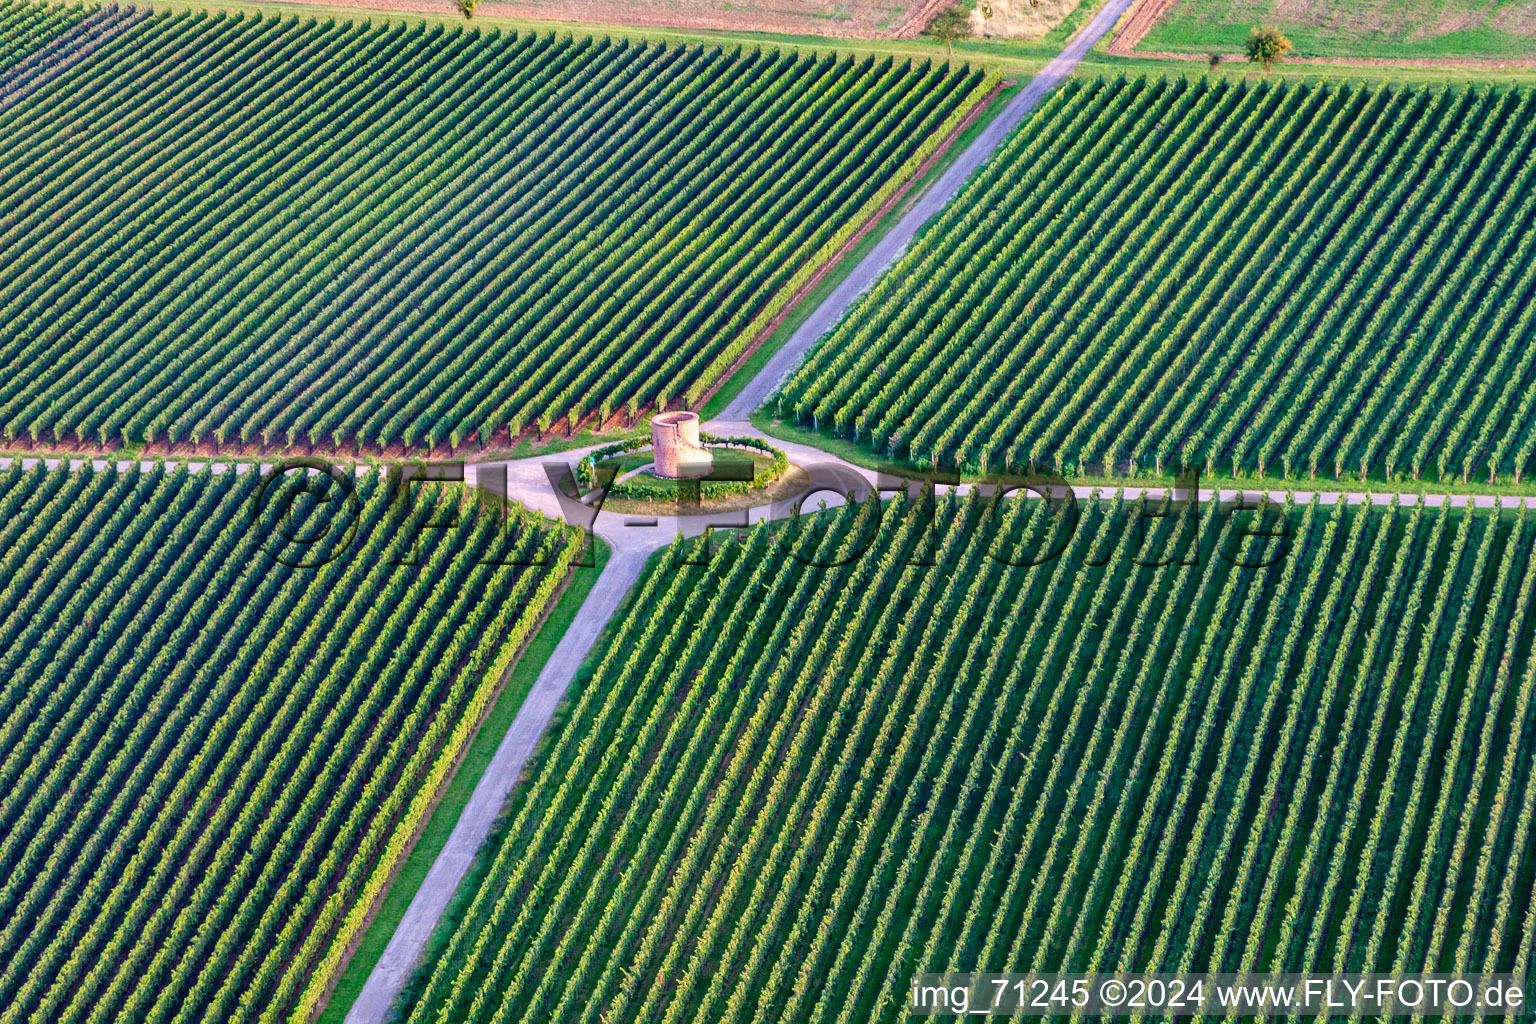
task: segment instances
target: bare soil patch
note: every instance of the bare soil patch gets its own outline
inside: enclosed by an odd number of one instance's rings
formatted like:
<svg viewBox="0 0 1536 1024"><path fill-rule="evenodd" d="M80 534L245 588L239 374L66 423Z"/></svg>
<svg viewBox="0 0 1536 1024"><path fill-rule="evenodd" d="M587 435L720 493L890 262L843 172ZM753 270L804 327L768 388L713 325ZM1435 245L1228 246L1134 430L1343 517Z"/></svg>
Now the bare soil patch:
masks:
<svg viewBox="0 0 1536 1024"><path fill-rule="evenodd" d="M1142 0L1127 16L1122 27L1115 34L1108 46L1108 53L1118 56L1129 56L1134 48L1151 30L1158 20L1166 14L1178 0Z"/></svg>
<svg viewBox="0 0 1536 1024"><path fill-rule="evenodd" d="M915 38L920 35L935 16L951 4L954 0L915 0L910 6L906 19L893 34L895 38Z"/></svg>
<svg viewBox="0 0 1536 1024"><path fill-rule="evenodd" d="M995 38L1042 38L1058 25L1082 3L1091 3L1093 0L1035 0L1037 7L1028 0L991 0L992 17L985 16L980 5L973 9L970 19L971 28L979 36Z"/></svg>
<svg viewBox="0 0 1536 1024"><path fill-rule="evenodd" d="M1500 10L1491 20L1492 27L1518 35L1536 37L1536 2L1513 4Z"/></svg>

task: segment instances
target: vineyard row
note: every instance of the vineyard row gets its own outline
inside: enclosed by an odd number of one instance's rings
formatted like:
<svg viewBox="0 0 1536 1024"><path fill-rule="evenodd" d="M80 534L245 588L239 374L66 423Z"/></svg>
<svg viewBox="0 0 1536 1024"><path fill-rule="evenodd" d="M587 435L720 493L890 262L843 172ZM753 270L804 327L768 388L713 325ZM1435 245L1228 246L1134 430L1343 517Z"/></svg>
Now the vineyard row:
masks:
<svg viewBox="0 0 1536 1024"><path fill-rule="evenodd" d="M892 1022L901 1020L912 975L950 970L1526 971L1532 950L1532 874L1536 867L1536 656L1536 526L1527 517L1440 509L1271 506L1265 532L1285 522L1289 541L1241 535L1259 525L1236 516L1198 534L1189 509L1150 519L1120 500L1089 505L1056 561L1014 568L993 553L1037 550L1063 537L1064 520L1044 506L960 498L941 505L936 535L915 505L867 503L722 546L706 566L680 547L659 560L613 639L515 801L491 863L441 953L425 968L404 1019L425 1022ZM872 535L871 553L842 560ZM1235 544L1242 558L1210 557Z"/></svg>
<svg viewBox="0 0 1536 1024"><path fill-rule="evenodd" d="M424 490L404 514L376 475L357 480L359 523L346 518L346 502L305 497L302 479L158 470L60 472L15 467L0 475L0 879L0 1022L273 1022L307 1016L335 977L340 961L478 723L508 666L581 548L576 535L514 515L506 523L470 504L458 530L421 529L444 518L454 493ZM335 534L339 556L322 567L302 568L308 537ZM494 559L544 564L542 568L493 566Z"/></svg>
<svg viewBox="0 0 1536 1024"><path fill-rule="evenodd" d="M445 28L192 13L156 13L0 117L0 360L10 369L0 388L0 429L5 439L67 445L456 446L680 405L721 375L808 265L827 255L990 86L980 71L902 60Z"/></svg>
<svg viewBox="0 0 1536 1024"><path fill-rule="evenodd" d="M1515 481L1530 477L1536 445L1536 90L1428 88L1175 80L1072 81L1053 95L909 252L821 343L777 397L780 414L912 461L982 470L1034 466L1083 473L1163 473L1182 464L1211 472L1305 479Z"/></svg>

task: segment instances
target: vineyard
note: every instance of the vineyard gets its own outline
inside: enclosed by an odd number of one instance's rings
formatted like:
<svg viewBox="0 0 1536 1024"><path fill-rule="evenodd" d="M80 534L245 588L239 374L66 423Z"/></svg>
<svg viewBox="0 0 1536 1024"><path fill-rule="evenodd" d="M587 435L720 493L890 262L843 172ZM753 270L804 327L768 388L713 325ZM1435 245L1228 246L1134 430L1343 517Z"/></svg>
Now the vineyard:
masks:
<svg viewBox="0 0 1536 1024"><path fill-rule="evenodd" d="M903 60L326 20L157 12L0 115L0 363L0 427L7 442L90 447L143 443L201 450L226 446L411 448L481 443L683 404L721 376L817 262L836 250L992 84L980 71Z"/></svg>
<svg viewBox="0 0 1536 1024"><path fill-rule="evenodd" d="M1176 464L1236 475L1337 479L1522 482L1536 459L1536 96L1531 90L1231 83L1182 79L1070 82L1049 98L929 231L824 340L777 396L781 415L924 466L938 464L983 471L1034 466L1080 473L1163 473Z"/></svg>
<svg viewBox="0 0 1536 1024"><path fill-rule="evenodd" d="M941 506L934 528L914 505L869 503L720 545L713 558L679 545L654 565L596 669L515 801L493 859L442 953L419 977L405 1020L440 1022L901 1021L913 973L951 969L1234 970L1527 969L1532 951L1532 873L1536 868L1536 655L1536 526L1524 518L1447 510L1305 505L1228 518L1187 508L1149 519L1122 501L1087 504L1075 531L1043 504L962 499Z"/></svg>
<svg viewBox="0 0 1536 1024"><path fill-rule="evenodd" d="M1536 497L1518 510L1355 494L1296 496L1239 510L1145 495L1005 501L982 488L845 503L729 529L724 512L858 474L830 448L918 469L1145 478L1192 468L1223 479L1365 481L1343 490L1531 488L1536 468L1536 89L1279 81L1266 77L1081 78L1130 0L1081 6L1078 29L1030 84L867 38L843 51L482 27L499 0L470 20L337 17L0 0L0 629L0 1024L891 1024L906 1020L913 977L930 971L1528 973L1536 935ZM504 0L540 14L909 35L946 4L932 1ZM726 420L770 394L764 414L820 432L817 446L705 432L691 455L740 480L696 488L643 416L703 404L735 373ZM527 509L599 515L612 557L568 591L590 538ZM420 458L454 457L482 494L446 478L400 480ZM592 429L608 437L560 441L570 467L508 451ZM1032 67L1038 50L982 41L961 50ZM690 489L722 515L671 515Z"/></svg>
<svg viewBox="0 0 1536 1024"><path fill-rule="evenodd" d="M456 529L426 529L460 506L454 495L418 488L412 506L394 504L378 475L360 476L352 506L297 476L213 475L161 467L153 471L0 471L0 631L0 776L0 921L0 1021L95 1022L278 1021L313 1009L513 658L581 546L572 533L465 505ZM313 556L317 542L339 556L321 566Z"/></svg>
<svg viewBox="0 0 1536 1024"><path fill-rule="evenodd" d="M4 75L29 55L42 48L86 18L87 12L81 7L67 7L14 0L4 0L0 5L0 76Z"/></svg>

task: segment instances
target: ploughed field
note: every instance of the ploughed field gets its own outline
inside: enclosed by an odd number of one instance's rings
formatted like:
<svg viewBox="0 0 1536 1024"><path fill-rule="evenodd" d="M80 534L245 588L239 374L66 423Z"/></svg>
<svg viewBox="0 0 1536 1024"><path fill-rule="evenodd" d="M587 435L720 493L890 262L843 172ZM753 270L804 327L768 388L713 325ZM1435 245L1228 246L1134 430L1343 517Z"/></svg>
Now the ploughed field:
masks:
<svg viewBox="0 0 1536 1024"><path fill-rule="evenodd" d="M0 1021L222 1022L303 1019L327 990L339 961L515 655L581 548L573 532L466 506L458 529L433 529L459 501L450 493L417 489L412 506L392 505L382 478L359 477L354 502L321 478L194 474L162 467L151 471L0 471L0 793Z"/></svg>
<svg viewBox="0 0 1536 1024"><path fill-rule="evenodd" d="M1536 91L1177 80L1070 81L1049 98L904 257L821 343L779 393L780 414L913 462L985 470L1030 467L1083 472L1152 473L1183 465L1239 475L1518 482L1531 474L1536 453Z"/></svg>
<svg viewBox="0 0 1536 1024"><path fill-rule="evenodd" d="M1078 526L1040 504L965 499L941 505L933 527L909 504L851 506L780 533L761 526L709 558L691 541L656 562L513 805L469 904L405 1006L407 1022L900 1021L915 972L954 970L1525 969L1531 955L1536 665L1533 655L1536 526L1489 512L1306 505L1229 517L1105 502L1085 505Z"/></svg>
<svg viewBox="0 0 1536 1024"><path fill-rule="evenodd" d="M0 113L0 435L62 446L128 443L418 447L465 444L679 403L722 375L802 267L839 240L984 86L982 72L906 61L389 24L157 12Z"/></svg>

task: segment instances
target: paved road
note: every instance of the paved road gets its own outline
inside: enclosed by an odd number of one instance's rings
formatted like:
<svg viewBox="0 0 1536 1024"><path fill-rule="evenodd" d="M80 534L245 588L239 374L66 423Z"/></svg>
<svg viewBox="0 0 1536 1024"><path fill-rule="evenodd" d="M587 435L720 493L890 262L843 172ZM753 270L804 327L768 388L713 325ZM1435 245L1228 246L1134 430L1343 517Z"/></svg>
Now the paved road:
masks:
<svg viewBox="0 0 1536 1024"><path fill-rule="evenodd" d="M542 671L484 773L444 847L430 869L346 1018L347 1024L372 1024L383 1021L441 918L449 902L506 803L508 796L590 649L635 582L653 549L636 545L613 554Z"/></svg>
<svg viewBox="0 0 1536 1024"><path fill-rule="evenodd" d="M920 197L898 224L886 234L720 414L722 420L745 421L792 371L815 342L839 320L844 313L902 253L923 226L935 217L972 174L986 161L1036 104L1069 74L1099 39L1109 31L1135 0L1112 0L1069 41L1065 49L1031 80L957 157L948 169Z"/></svg>
<svg viewBox="0 0 1536 1024"><path fill-rule="evenodd" d="M690 517L662 516L641 521L606 510L593 516L592 510L571 501L559 501L546 481L545 462L561 462L574 465L589 449L582 448L546 457L505 463L512 497L535 512L576 522L579 515L588 517L580 521L617 549L642 549L652 553L678 535L697 536L712 526L732 525L720 521L734 515L745 525L787 514L787 503L756 507L742 512ZM1320 505L1413 505L1516 509L1524 507L1536 510L1536 495L1458 494L1392 490L1387 484L1381 490L1359 491L1297 483L1298 487L1286 489L1242 488L1201 488L1200 501L1268 498L1279 503L1288 497L1300 506L1316 499ZM878 483L876 472L814 447L769 437L749 423L714 420L706 425L711 433L761 437L785 451L794 466L832 469L841 482L859 478L872 491ZM1119 487L1079 483L1070 488L1078 500L1118 493L1128 500L1162 496L1168 489L1159 485ZM976 485L963 483L956 487L940 487L940 493L966 494ZM805 503L808 508L814 507L819 497L812 495ZM822 495L834 506L842 502L829 495Z"/></svg>

